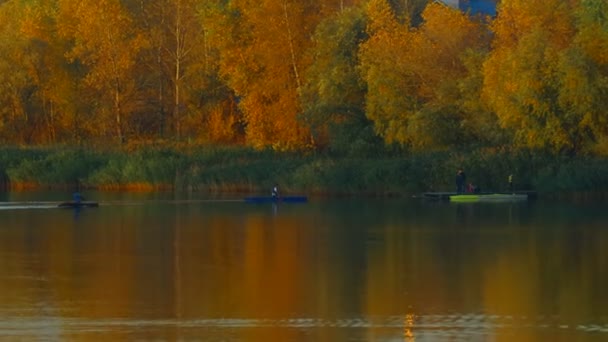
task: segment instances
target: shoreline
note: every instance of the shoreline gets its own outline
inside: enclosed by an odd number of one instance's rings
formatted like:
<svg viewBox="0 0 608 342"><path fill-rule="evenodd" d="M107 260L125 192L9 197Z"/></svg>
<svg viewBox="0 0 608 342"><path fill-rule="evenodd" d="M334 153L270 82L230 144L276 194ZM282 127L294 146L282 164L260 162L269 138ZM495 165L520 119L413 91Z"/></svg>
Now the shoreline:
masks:
<svg viewBox="0 0 608 342"><path fill-rule="evenodd" d="M166 184L132 183L118 185L86 186L80 186L80 192L92 191L96 192L119 193L181 193L219 195L233 194L248 195L255 195L265 191L261 188L246 188L235 185L204 187L177 189L174 185ZM380 199L407 199L430 200L422 195L427 192L369 191L333 191L316 189L311 191L293 189L288 191L282 191L286 195L304 195L322 198L357 198ZM535 192L535 200L562 200L585 201L608 201L608 193L601 191L568 191L539 193L531 190L520 190L520 192ZM11 193L18 193L52 191L62 191L71 192L76 188L76 184L45 184L26 182L9 183L0 184L0 192Z"/></svg>
<svg viewBox="0 0 608 342"><path fill-rule="evenodd" d="M164 192L185 193L230 194L258 194L266 190L261 187L244 187L236 185L213 186L209 187L189 186L185 189L178 189L175 185L165 184L132 183L117 185L87 186L72 184L55 184L25 183L18 182L11 183L7 186L0 186L0 192L26 192L49 191L71 191L78 187L80 192L89 191L105 192L144 193L160 193ZM301 189L293 189L281 192L287 195L300 194L304 193L320 197L351 197L402 198L409 197L416 198L418 193L405 192L363 191L356 192L350 191L341 191L317 190L309 191Z"/></svg>
<svg viewBox="0 0 608 342"><path fill-rule="evenodd" d="M370 156L339 156L328 154L315 155L217 147L184 151L164 148L139 150L131 152L122 151L104 152L79 148L71 149L0 149L0 191L89 190L115 192L161 192L221 194L225 193L262 194L270 193L273 184L278 184L283 194L305 194L322 197L350 197L395 198L415 197L427 192L449 192L455 190L455 170L466 169L469 182L478 186L485 192L506 192L509 187L507 175L513 174L514 190L538 192L538 198L608 199L608 158L559 156L528 150L514 150L496 151L481 149L469 151L450 151Z"/></svg>

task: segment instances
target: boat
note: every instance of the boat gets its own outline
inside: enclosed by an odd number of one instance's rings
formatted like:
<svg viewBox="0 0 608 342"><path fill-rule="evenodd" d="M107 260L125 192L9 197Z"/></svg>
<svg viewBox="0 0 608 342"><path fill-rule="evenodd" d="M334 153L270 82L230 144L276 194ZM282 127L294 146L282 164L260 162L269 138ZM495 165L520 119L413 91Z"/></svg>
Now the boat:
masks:
<svg viewBox="0 0 608 342"><path fill-rule="evenodd" d="M306 196L283 196L279 197L267 196L251 196L245 198L244 201L250 203L304 203L308 200Z"/></svg>
<svg viewBox="0 0 608 342"><path fill-rule="evenodd" d="M449 198L451 202L457 202L461 203L472 202L503 202L524 201L528 200L528 194L506 193L488 193L486 194L464 194L450 195Z"/></svg>
<svg viewBox="0 0 608 342"><path fill-rule="evenodd" d="M502 198L511 200L515 199L517 200L524 199L533 200L537 198L537 192L530 190L517 190L519 191L507 192L491 192L469 193L460 194L456 192L426 192L419 195L413 196L416 198L420 198L430 200L437 200L446 201L451 200L451 196L463 196L461 197L453 197L456 201L460 200L464 202L465 201L478 201L477 197L470 197L473 196L484 196L489 200ZM504 196L507 195L513 195L513 194L522 196Z"/></svg>
<svg viewBox="0 0 608 342"><path fill-rule="evenodd" d="M87 207L89 208L94 207L98 207L99 206L98 202L86 201L82 201L78 202L74 201L65 201L67 202L62 202L57 205L60 208L83 208Z"/></svg>

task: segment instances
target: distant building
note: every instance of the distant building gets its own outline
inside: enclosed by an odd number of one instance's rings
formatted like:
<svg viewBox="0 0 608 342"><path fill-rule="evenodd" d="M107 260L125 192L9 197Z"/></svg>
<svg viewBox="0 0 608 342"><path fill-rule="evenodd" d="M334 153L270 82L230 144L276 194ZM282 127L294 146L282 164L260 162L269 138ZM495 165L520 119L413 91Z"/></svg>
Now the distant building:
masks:
<svg viewBox="0 0 608 342"><path fill-rule="evenodd" d="M488 15L493 17L496 16L496 12L497 4L500 0L439 0L450 7L457 8L472 15Z"/></svg>

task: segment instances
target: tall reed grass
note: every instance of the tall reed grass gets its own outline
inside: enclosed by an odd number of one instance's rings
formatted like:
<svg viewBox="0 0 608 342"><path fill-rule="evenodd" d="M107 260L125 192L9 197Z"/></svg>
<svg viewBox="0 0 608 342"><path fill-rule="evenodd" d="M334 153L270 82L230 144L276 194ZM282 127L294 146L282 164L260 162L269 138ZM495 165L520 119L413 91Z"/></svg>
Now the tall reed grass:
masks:
<svg viewBox="0 0 608 342"><path fill-rule="evenodd" d="M35 188L84 188L108 190L147 191L168 190L218 192L267 192L276 182L285 193L361 195L406 195L427 191L454 191L456 169L463 168L468 176L467 180L485 191L507 191L507 177L513 173L515 188L519 190L536 190L540 193L553 196L596 194L608 194L608 158L557 156L537 151L505 149L479 149L468 151L447 151L412 154L406 153L379 155L374 158L320 154L283 153L267 150L260 151L241 147L208 146L196 148L160 148L148 147L132 151L93 151L80 148L0 148L0 184L12 189Z"/></svg>

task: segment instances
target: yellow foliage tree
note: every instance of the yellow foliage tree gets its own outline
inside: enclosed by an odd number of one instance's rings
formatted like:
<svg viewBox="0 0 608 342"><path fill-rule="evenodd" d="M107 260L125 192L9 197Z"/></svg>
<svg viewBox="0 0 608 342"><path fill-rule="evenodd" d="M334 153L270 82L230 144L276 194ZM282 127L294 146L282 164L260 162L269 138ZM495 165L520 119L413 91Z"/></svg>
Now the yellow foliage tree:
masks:
<svg viewBox="0 0 608 342"><path fill-rule="evenodd" d="M561 76L560 59L564 51L571 45L575 32L573 11L576 1L551 0L541 1L512 0L502 2L498 11L498 16L492 27L495 37L493 49L484 66L484 98L497 115L502 127L513 131L516 145L538 148L548 148L558 151L575 150L579 148L581 132L578 125L579 119L559 104Z"/></svg>
<svg viewBox="0 0 608 342"><path fill-rule="evenodd" d="M583 0L575 13L577 33L571 46L560 56L560 89L559 104L573 121L580 137L579 150L590 152L601 155L608 155L608 113L606 109L608 105L608 3L602 0Z"/></svg>
<svg viewBox="0 0 608 342"><path fill-rule="evenodd" d="M465 65L463 56L469 51L486 50L487 38L483 25L468 18L465 14L437 3L429 4L422 15L423 23L418 27L411 27L408 23L400 24L393 15L386 0L371 0L368 7L370 39L362 45L360 55L362 73L368 88L366 107L368 117L374 121L376 131L389 143L397 143L409 145L417 149L428 149L439 148L462 142L469 133L461 126L466 114L458 104L468 90L459 88L459 84L469 76L470 69Z"/></svg>

